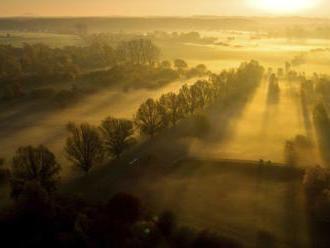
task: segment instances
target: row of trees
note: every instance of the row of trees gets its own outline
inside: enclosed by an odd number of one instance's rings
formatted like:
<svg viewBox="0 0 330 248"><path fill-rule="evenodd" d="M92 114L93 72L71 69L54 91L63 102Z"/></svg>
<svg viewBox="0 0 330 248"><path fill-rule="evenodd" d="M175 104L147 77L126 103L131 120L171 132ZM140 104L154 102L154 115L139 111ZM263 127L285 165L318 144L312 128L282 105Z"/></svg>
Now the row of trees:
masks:
<svg viewBox="0 0 330 248"><path fill-rule="evenodd" d="M231 100L237 101L240 97L244 97L257 86L262 77L263 69L256 61L242 64L237 70L225 71L218 75L213 75L209 81L198 81L191 86L185 85L181 88L178 94L172 93L165 94L158 100L149 99L140 106L133 120L118 119L110 117L102 121L100 127L96 127L86 123L86 124L77 125L73 123L67 124L67 129L70 134L66 141L65 149L68 159L76 166L87 172L95 165L101 163L108 154L112 157L119 158L123 152L135 142L134 133L135 127L139 130L141 134L152 137L165 128L170 127L174 127L181 120L205 108L213 103ZM17 196L21 191L26 181L37 181L49 192L53 191L56 187L60 170L60 167L56 160L55 156L45 146L33 147L29 146L19 148L12 162L12 190L13 196Z"/></svg>
<svg viewBox="0 0 330 248"><path fill-rule="evenodd" d="M174 126L181 120L191 115L200 110L204 109L208 106L218 101L229 101L234 99L241 94L248 94L261 80L263 73L263 69L256 61L252 61L249 63L244 63L236 70L224 71L218 75L211 75L209 81L204 80L200 80L191 86L185 85L182 86L178 94L172 92L161 96L159 100L149 99L140 106L135 116L135 123L142 134L153 136L164 128Z"/></svg>
<svg viewBox="0 0 330 248"><path fill-rule="evenodd" d="M237 243L206 232L197 233L191 230L178 228L173 214L167 212L156 218L151 218L142 207L138 199L126 194L118 194L104 205L91 204L75 199L67 199L55 193L59 180L61 167L52 152L44 146L35 147L27 146L18 149L12 161L11 174L12 197L17 200L9 212L0 212L0 230L9 241L15 246L21 246L27 244L38 246L52 244L56 246L139 247L149 247L165 245L171 247L240 247ZM136 114L134 120L117 119L110 117L102 121L100 128L87 124L76 125L72 123L68 124L67 129L70 135L67 139L65 147L66 154L71 162L85 171L89 171L94 165L103 161L104 157L108 154L115 157L119 157L125 149L134 143L134 126L138 128L141 133L153 136L166 127L175 126L181 119L191 115L205 108L212 103L231 100L236 101L254 89L261 79L263 70L259 64L253 61L242 65L238 70L226 71L218 75L212 75L209 81L199 81L190 86L184 85L178 94L172 93L165 94L157 101L150 99L141 105Z"/></svg>
<svg viewBox="0 0 330 248"><path fill-rule="evenodd" d="M67 128L70 134L66 142L65 150L69 160L76 166L87 172L91 169L93 165L101 163L107 154L113 157L119 158L122 153L130 146L135 143L135 139L133 138L134 130L132 121L124 119L117 119L110 117L104 120L99 128L86 124L77 125L73 123L68 124Z"/></svg>
<svg viewBox="0 0 330 248"><path fill-rule="evenodd" d="M133 126L133 122L128 120L109 117L104 120L99 128L88 124L77 125L73 123L67 124L67 129L70 134L66 141L65 150L68 159L73 165L78 167L87 173L93 166L102 162L107 155L113 157L119 158L123 151L135 142L135 139L132 137L134 132ZM14 198L18 197L23 190L28 182L38 182L43 189L50 193L56 190L60 177L61 167L57 161L55 155L46 147L41 145L37 147L28 146L19 148L12 160L12 165L10 173L12 193L11 193Z"/></svg>
<svg viewBox="0 0 330 248"><path fill-rule="evenodd" d="M0 78L16 78L22 74L26 75L61 75L59 74L67 75L72 77L76 74L85 69L101 68L123 63L142 64L151 64L155 63L159 60L160 50L150 40L142 39L121 42L117 47L107 43L95 42L83 47L74 46L59 48L52 48L44 44L29 44L25 43L22 47L14 47L10 45L0 45Z"/></svg>

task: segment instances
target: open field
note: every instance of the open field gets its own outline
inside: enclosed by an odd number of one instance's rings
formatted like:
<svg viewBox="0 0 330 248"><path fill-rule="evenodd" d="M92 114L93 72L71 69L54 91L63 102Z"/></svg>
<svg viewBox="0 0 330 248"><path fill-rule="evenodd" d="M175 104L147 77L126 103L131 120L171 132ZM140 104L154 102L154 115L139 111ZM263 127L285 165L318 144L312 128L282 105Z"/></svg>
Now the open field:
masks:
<svg viewBox="0 0 330 248"><path fill-rule="evenodd" d="M7 31L9 32L0 31L0 44L17 46L21 46L25 43L30 44L34 44L41 43L46 44L52 47L76 46L83 45L84 43L79 36L73 35L60 34L52 33L44 33L22 32L15 32Z"/></svg>
<svg viewBox="0 0 330 248"><path fill-rule="evenodd" d="M56 155L56 160L61 164L60 181L55 195L71 197L79 203L85 201L94 206L105 206L91 210L84 204L82 215L72 217L75 235L85 228L87 216L108 207L108 199L120 192L126 192L140 198L152 219L148 224L153 225L159 221L155 216L169 209L178 218L178 224L193 229L214 231L231 240L236 241L244 247L269 248L313 247L316 239L311 226L313 206L324 200L326 204L322 211L330 206L330 178L323 152L327 153L330 145L322 147L320 126L329 128L330 122L327 113L330 100L325 93L330 92L329 79L320 75L329 73L330 55L330 39L316 37L293 39L271 36L262 31L239 31L230 29L221 31L199 30L203 37L216 37L216 42L208 44L193 42L183 42L153 38L144 43L136 39L137 49L147 46L152 57L150 61L139 61L147 53L138 54L138 63L128 58L134 43L123 42L115 49L102 43L96 43L95 54L91 52L90 57L79 56L81 51L88 53L94 46L88 46L82 35L32 32L0 31L0 44L21 47L25 42L31 44L42 43L56 49L47 51L40 64L51 62L50 73L42 74L44 67L32 61L42 54L40 47L31 52L31 61L23 56L12 81L8 80L12 74L3 73L3 85L15 85L9 89L21 93L16 74L34 75L34 64L45 78L39 89L50 87L54 94L62 91L77 93L82 99L62 106L54 106L51 98L46 97L34 98L30 95L38 81L30 83L33 87L22 94L8 98L3 97L0 103L0 158L5 158L5 168L10 168L15 162L12 158L18 147L43 144ZM87 156L72 165L65 150L65 143L70 134L66 127L69 122L86 123L95 126L92 141L96 142L89 147L80 140L75 142L78 155ZM118 129L115 138L126 135L121 153L115 154L109 147L112 143L101 134L100 123L109 116L128 119L128 130L116 123ZM51 76L67 66L69 72L68 79L52 85ZM10 185L7 181L7 186L0 188L1 206L11 204L9 197ZM85 46L86 50L77 50L69 56L59 53L65 46ZM311 171L312 197L307 194L308 172L318 164L318 171ZM137 110L149 97L156 100L142 110L139 120ZM190 80L188 72L205 64L204 73L195 74ZM108 148L103 159L93 161L89 164L87 160L98 152L103 153ZM150 68L159 70L151 84L144 83L153 72ZM78 126L71 134L72 139L77 138L82 128ZM160 83L163 78L173 78L173 74L178 80ZM174 92L170 98L159 99L163 94ZM320 101L324 101L326 107L314 108ZM98 151L88 154L93 145L98 146ZM101 67L96 63L87 64L93 59L101 61ZM303 150L295 139L300 135ZM184 84L195 87L187 87L178 94ZM80 165L85 163L92 166L87 169ZM148 35L146 31L137 33L141 36ZM48 201L53 196L45 191ZM178 119L174 123L172 118L176 113ZM203 80L197 88L196 80ZM240 64L251 60L259 62ZM328 222L327 216L319 222ZM31 155L26 161L34 161ZM83 94L89 86L91 91ZM69 63L76 59L77 63Z"/></svg>
<svg viewBox="0 0 330 248"><path fill-rule="evenodd" d="M119 190L129 192L140 197L145 201L148 207L157 211L172 210L178 215L179 221L188 226L200 229L206 228L212 230L217 230L224 235L243 243L247 247L253 247L266 245L275 245L275 247L306 247L310 243L308 230L304 196L300 182L303 171L292 169L282 165L261 165L257 162L251 161L227 161L183 159L172 164L163 162L161 169L153 161L149 166L141 165L133 166L123 163L116 165L104 167L84 178L79 179L66 188L72 194L79 187L81 197L96 201L103 200L102 196L111 194Z"/></svg>
<svg viewBox="0 0 330 248"><path fill-rule="evenodd" d="M303 54L306 59L306 63L295 68L299 71L311 74L314 72L326 73L329 62L330 39L317 39L309 38L301 39L273 38L268 38L263 35L259 38L253 38L260 35L258 32L244 32L227 30L229 31L213 31L201 32L202 37L215 37L218 44L202 44L161 41L155 41L162 50L162 58L172 60L178 58L183 58L193 65L203 63L207 65L209 69L215 72L228 68L236 67L243 61L248 61L252 59L258 60L266 67L282 67L285 61L290 61L295 57ZM14 46L21 46L25 43L43 43L53 47L76 46L82 46L86 43L80 36L67 34L22 32L0 32L0 44L10 44ZM135 33L141 35L142 32Z"/></svg>
<svg viewBox="0 0 330 248"><path fill-rule="evenodd" d="M191 156L207 158L221 158L238 159L257 160L261 159L265 161L284 162L284 146L286 141L298 135L303 135L308 137L316 144L316 138L315 129L305 125L304 117L309 124L313 122L310 113L305 118L302 109L300 91L297 85L284 81L280 83L280 95L277 103L269 103L268 94L268 82L263 82L256 91L254 95L243 110L240 116L230 121L229 128L232 134L227 134L227 138L224 140L219 139L223 135L222 124L224 120L224 116L212 116L214 125L211 141L199 140L192 142L190 152ZM317 163L322 164L317 149L314 158L308 161L312 164Z"/></svg>
<svg viewBox="0 0 330 248"><path fill-rule="evenodd" d="M206 153L200 148L206 146L198 140L192 144L191 152L198 156L212 156L230 158L236 157L246 159L262 159L282 162L283 158L283 146L285 141L299 134L305 134L298 86L291 87L285 82L281 82L281 93L279 103L273 106L267 105L267 94L268 86L265 81L259 88L238 119L232 120L231 127L231 139L219 144L213 143ZM136 110L139 104L149 97L158 97L161 93L165 93L179 88L184 82L175 82L159 90L140 90L123 94L122 92L105 91L99 94L86 99L79 105L50 114L42 114L34 113L34 109L40 106L25 107L21 110L3 104L2 108L7 110L2 112L2 128L0 132L2 149L0 154L12 154L17 147L17 143L22 145L29 144L44 144L48 146L62 157L62 147L65 135L64 125L69 121L98 123L107 116L111 115L118 117L130 118ZM232 43L230 47L223 47L215 45L204 45L162 42L158 44L161 48L163 57L173 59L180 57L185 58L191 66L203 63L213 72L219 72L224 69L235 68L243 61L258 59L266 68L271 65L275 68L281 66L295 56L304 53L309 54L312 49L325 48L330 44L329 40L311 40L289 43L282 39L272 39L250 40L251 33L233 33L229 31L217 34L220 41L231 35L238 36ZM17 45L21 42L44 42L50 45L55 44L59 46L73 44L80 39L76 36L30 33L14 33L11 38L16 40L12 44ZM315 71L321 73L327 70L325 54L330 52L322 52L324 60L318 61L319 65L307 59L306 64L296 67L298 71L305 71L310 74ZM222 129L221 118L217 120L216 116L210 116L219 123L214 125L215 130ZM285 126L285 131L278 128L280 126ZM23 113L23 118L18 123L16 117L22 118ZM218 33L205 33L214 36ZM15 139L7 134L14 134ZM4 42L7 38L1 38Z"/></svg>
<svg viewBox="0 0 330 248"><path fill-rule="evenodd" d="M176 92L184 83L190 84L197 79L192 79L185 81L175 81L162 88L154 90L144 90L144 89L125 92L120 90L116 91L110 90L104 91L89 97L76 105L49 113L46 108L43 113L42 108L46 106L44 102L32 104L21 109L15 107L8 106L12 112L6 112L2 114L2 123L0 126L0 143L3 148L0 152L4 157L7 154L14 154L17 148L17 144L24 145L34 145L43 144L49 146L59 156L59 160L64 164L63 169L67 172L68 167L64 166L67 162L63 154L63 147L67 134L65 127L69 121L78 122L87 122L98 126L102 120L109 116L113 116L119 118L132 118L136 111L139 105L149 97L158 97L162 94L172 91Z"/></svg>

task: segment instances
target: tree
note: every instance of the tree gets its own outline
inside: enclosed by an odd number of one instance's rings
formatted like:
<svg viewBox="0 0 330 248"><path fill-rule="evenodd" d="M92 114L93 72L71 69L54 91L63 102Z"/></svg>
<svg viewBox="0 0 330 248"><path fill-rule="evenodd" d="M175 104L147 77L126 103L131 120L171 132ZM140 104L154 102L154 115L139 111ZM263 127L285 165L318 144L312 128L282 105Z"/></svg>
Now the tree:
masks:
<svg viewBox="0 0 330 248"><path fill-rule="evenodd" d="M325 189L329 187L329 183L330 175L328 170L320 167L321 166L315 166L313 167L307 168L305 172L303 181L305 190L309 197L312 198L314 197L314 199Z"/></svg>
<svg viewBox="0 0 330 248"><path fill-rule="evenodd" d="M285 70L287 75L289 73L291 69L291 65L290 62L285 62Z"/></svg>
<svg viewBox="0 0 330 248"><path fill-rule="evenodd" d="M144 65L147 64L152 65L159 60L160 52L159 48L154 45L151 40L143 39L135 39L137 40L133 40L125 42L120 43L117 49L117 53L119 60L128 63L140 65Z"/></svg>
<svg viewBox="0 0 330 248"><path fill-rule="evenodd" d="M72 122L67 125L67 130L70 132L71 136L67 138L66 143L65 150L69 160L76 166L80 168L87 173L94 165L102 162L104 157L104 152L102 140L98 132L97 128L92 126L88 124L82 124L78 126Z"/></svg>
<svg viewBox="0 0 330 248"><path fill-rule="evenodd" d="M133 133L134 133L132 121L123 119L116 119L112 117L109 117L103 121L101 125L101 129L105 142L105 146L109 153L117 158L119 158L123 151L129 147L134 141L132 137Z"/></svg>
<svg viewBox="0 0 330 248"><path fill-rule="evenodd" d="M203 64L200 64L196 66L197 71L198 69L199 76L201 76L205 75L207 71L207 67Z"/></svg>
<svg viewBox="0 0 330 248"><path fill-rule="evenodd" d="M160 67L164 69L171 69L172 66L170 61L166 60L165 60L160 63Z"/></svg>
<svg viewBox="0 0 330 248"><path fill-rule="evenodd" d="M185 84L185 85L182 86L179 92L179 97L181 108L184 114L193 114L197 106L197 102L194 98L191 91L189 86Z"/></svg>
<svg viewBox="0 0 330 248"><path fill-rule="evenodd" d="M142 133L146 134L152 137L158 132L162 129L167 126L167 121L164 114L164 110L160 104L152 99L148 99L147 101L142 104L139 108L135 117L135 123Z"/></svg>
<svg viewBox="0 0 330 248"><path fill-rule="evenodd" d="M45 147L41 145L38 147L27 146L25 147L21 147L17 150L15 155L12 161L11 176L12 196L17 197L24 189L26 182L33 182L37 183L48 192L51 192L55 190L59 179L59 174L61 167L57 162L54 154Z"/></svg>
<svg viewBox="0 0 330 248"><path fill-rule="evenodd" d="M212 92L212 100L216 100L221 98L223 99L226 95L226 77L225 77L222 75L211 74L209 79L211 84Z"/></svg>
<svg viewBox="0 0 330 248"><path fill-rule="evenodd" d="M202 80L200 80L198 81L190 87L191 94L193 98L196 102L198 107L203 108L211 101L212 96L211 87L208 81Z"/></svg>
<svg viewBox="0 0 330 248"><path fill-rule="evenodd" d="M188 65L184 60L180 59L176 59L174 62L175 69L176 67L178 71L182 71L188 68Z"/></svg>
<svg viewBox="0 0 330 248"><path fill-rule="evenodd" d="M319 104L315 106L313 114L313 116L317 126L320 128L328 128L329 126L329 117L325 107L323 103L319 103Z"/></svg>
<svg viewBox="0 0 330 248"><path fill-rule="evenodd" d="M278 84L278 80L277 76L273 73L273 75L272 73L269 79L269 83L272 84Z"/></svg>
<svg viewBox="0 0 330 248"><path fill-rule="evenodd" d="M183 115L182 110L180 104L180 100L178 96L174 93L169 93L161 96L160 101L161 106L163 107L167 116L167 118L171 123L174 126L176 126L176 123L181 119Z"/></svg>

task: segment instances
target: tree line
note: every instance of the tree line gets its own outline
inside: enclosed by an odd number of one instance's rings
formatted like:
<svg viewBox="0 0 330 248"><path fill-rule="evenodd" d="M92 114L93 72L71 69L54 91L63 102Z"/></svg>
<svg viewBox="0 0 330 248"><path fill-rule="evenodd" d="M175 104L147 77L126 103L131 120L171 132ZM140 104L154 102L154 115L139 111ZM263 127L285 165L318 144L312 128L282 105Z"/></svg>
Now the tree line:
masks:
<svg viewBox="0 0 330 248"><path fill-rule="evenodd" d="M42 43L34 44L29 44L25 43L20 47L16 47L9 45L0 45L0 78L15 77L21 74L29 74L50 75L70 72L73 71L73 66L76 70L83 69L90 69L104 67L122 63L143 64L151 64L159 61L160 49L153 44L150 40L144 39L133 39L133 40L122 42L115 46L108 43L104 43L96 41L85 46L71 46L60 48L52 48Z"/></svg>
<svg viewBox="0 0 330 248"><path fill-rule="evenodd" d="M140 204L137 199L125 194L120 194L111 199L107 205L97 206L87 204L75 199L64 199L55 193L59 183L61 167L55 156L47 147L41 145L37 147L29 146L19 148L11 161L10 177L11 195L15 202L14 213L6 214L0 213L0 226L11 238L14 228L22 239L31 242L49 242L49 238L56 243L77 242L81 245L97 245L97 247L106 247L110 244L114 247L144 247L148 244L156 244L164 242L170 245L186 244L182 247L218 247L222 245L226 247L238 247L235 243L206 232L198 233L193 232L189 234L190 239L183 233L177 232L173 215L166 213L155 220L151 220L142 213ZM73 165L78 167L87 173L92 167L103 162L106 157L119 158L126 149L136 143L134 135L136 130L152 138L166 128L175 127L180 121L201 111L213 104L229 103L245 96L256 88L263 76L263 68L255 60L248 63L243 63L238 69L225 71L211 75L208 81L200 80L192 85L183 85L177 94L173 92L162 95L158 100L150 99L141 104L132 120L109 117L102 121L99 127L94 126L87 123L80 124L70 123L67 126L68 135L65 146L66 156ZM64 236L68 239L58 239L58 234L64 230L72 236ZM31 240L39 233L44 233L43 239ZM25 230L26 224L32 221L33 225L29 231Z"/></svg>
<svg viewBox="0 0 330 248"><path fill-rule="evenodd" d="M224 103L228 104L232 101L237 101L256 88L263 76L263 67L259 65L255 60L241 65L238 69L234 70L224 71L219 74L215 74L211 75L209 81L200 80L189 86L184 84L177 94L172 92L162 95L158 100L150 99L141 104L132 120L109 117L102 121L101 125L98 127L85 123L80 124L70 123L66 126L69 134L65 146L65 153L70 162L75 166L80 168L86 173L94 166L103 162L106 157L119 158L125 150L126 150L136 142L135 136L136 130L142 135L148 136L152 138L166 128L174 127L182 120L189 117L215 103ZM43 146L36 147L28 146L19 148L11 162L11 174L12 196L17 197L24 188L25 183L29 181L35 181L39 182L41 186L49 192L55 191L59 176L61 167L57 161L55 156L47 147Z"/></svg>
<svg viewBox="0 0 330 248"><path fill-rule="evenodd" d="M135 88L153 88L160 87L169 82L181 78L189 78L205 76L209 73L205 65L200 65L190 68L184 60L178 58L172 62L167 60L160 62L160 49L149 40L141 38L110 43L97 39L87 43L87 46L74 46L59 48L52 48L44 44L25 44L21 47L15 47L8 45L0 45L0 90L2 94L2 99L8 100L23 97L35 99L42 98L53 99L56 104L63 106L79 101L83 96L109 86L116 86L124 89ZM70 89L56 90L53 85L66 81L74 85Z"/></svg>
<svg viewBox="0 0 330 248"><path fill-rule="evenodd" d="M26 88L29 85L33 85L37 82L39 87L46 83L66 80L73 81L82 74L96 69L112 67L116 65L128 64L151 65L159 61L160 53L160 49L149 40L145 39L137 39L123 42L115 46L111 44L99 42L95 42L91 43L86 46L71 46L60 48L53 48L43 44L29 44L25 43L20 47L16 47L9 45L0 45L0 86L3 90L5 95L11 95L18 96L22 95L22 88Z"/></svg>

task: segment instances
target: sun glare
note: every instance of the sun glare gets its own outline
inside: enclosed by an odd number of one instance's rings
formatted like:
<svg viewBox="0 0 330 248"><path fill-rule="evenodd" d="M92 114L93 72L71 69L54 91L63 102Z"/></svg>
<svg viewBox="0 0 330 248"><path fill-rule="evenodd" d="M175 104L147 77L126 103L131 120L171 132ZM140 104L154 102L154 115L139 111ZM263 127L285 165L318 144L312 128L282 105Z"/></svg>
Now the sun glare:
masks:
<svg viewBox="0 0 330 248"><path fill-rule="evenodd" d="M261 9L268 12L275 13L286 14L291 13L295 13L311 8L316 5L317 1L318 0L250 0L250 4L255 8Z"/></svg>

